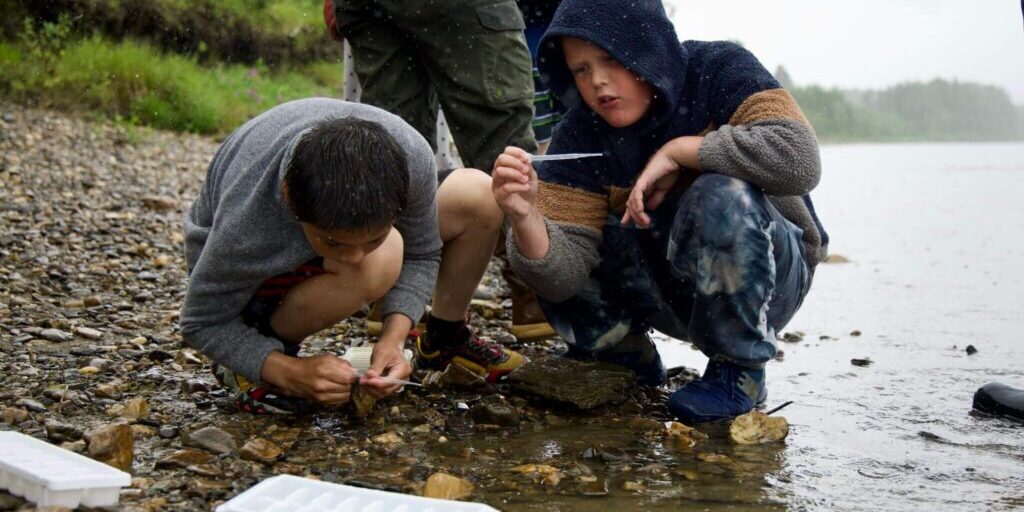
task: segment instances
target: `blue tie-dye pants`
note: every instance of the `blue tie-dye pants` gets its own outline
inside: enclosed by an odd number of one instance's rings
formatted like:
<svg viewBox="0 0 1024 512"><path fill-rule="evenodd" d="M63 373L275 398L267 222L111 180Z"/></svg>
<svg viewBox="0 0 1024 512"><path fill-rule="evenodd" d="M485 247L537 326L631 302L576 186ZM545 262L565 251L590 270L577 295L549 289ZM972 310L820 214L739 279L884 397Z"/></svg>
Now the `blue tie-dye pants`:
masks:
<svg viewBox="0 0 1024 512"><path fill-rule="evenodd" d="M556 331L574 348L595 353L614 347L626 334L652 328L674 338L690 341L710 357L731 361L744 366L761 366L776 354L775 333L785 326L798 309L809 288L812 276L803 257L802 230L781 215L761 191L744 181L717 174L703 174L679 198L665 204L652 214L652 228L643 230L619 225L618 218L610 215L604 229L600 264L578 295L559 303L541 300L541 308Z"/></svg>

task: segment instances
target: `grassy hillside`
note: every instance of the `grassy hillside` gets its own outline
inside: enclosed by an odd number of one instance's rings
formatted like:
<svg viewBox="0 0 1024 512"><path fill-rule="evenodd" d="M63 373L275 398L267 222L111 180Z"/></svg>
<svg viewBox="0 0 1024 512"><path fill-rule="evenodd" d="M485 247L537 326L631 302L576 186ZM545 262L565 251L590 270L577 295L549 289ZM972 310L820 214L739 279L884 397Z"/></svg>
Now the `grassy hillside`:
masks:
<svg viewBox="0 0 1024 512"><path fill-rule="evenodd" d="M342 71L339 61L305 59L268 61L227 58L212 50L191 52L174 51L160 42L166 34L147 37L112 36L101 30L87 30L85 20L65 12L52 22L30 17L22 18L20 27L10 28L5 42L0 42L0 65L5 71L0 77L0 94L21 101L72 110L93 111L134 124L209 134L225 134L261 111L288 100L319 95L336 96L340 92ZM312 2L281 2L268 7L258 15L250 13L245 22L274 25L267 33L283 30L282 20L293 20L293 31L311 31L312 27L298 23L311 17L296 14L283 8L298 3L313 7ZM231 0L218 7L240 15L244 4L256 3L251 0ZM181 0L164 0L155 2L166 8L192 3ZM341 46L323 36L321 19L317 18L322 45L333 47Z"/></svg>

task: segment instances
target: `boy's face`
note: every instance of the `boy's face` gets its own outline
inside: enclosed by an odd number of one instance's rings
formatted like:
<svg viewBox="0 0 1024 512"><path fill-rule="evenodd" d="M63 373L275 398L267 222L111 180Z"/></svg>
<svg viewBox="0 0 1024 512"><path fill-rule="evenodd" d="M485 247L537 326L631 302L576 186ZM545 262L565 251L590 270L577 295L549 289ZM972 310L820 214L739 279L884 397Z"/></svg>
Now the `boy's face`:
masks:
<svg viewBox="0 0 1024 512"><path fill-rule="evenodd" d="M637 122L646 114L653 100L654 90L652 86L624 67L601 48L587 41L578 38L564 37L561 42L567 65L573 77L577 88L586 104L612 126L618 128L629 126Z"/></svg>
<svg viewBox="0 0 1024 512"><path fill-rule="evenodd" d="M391 226L389 225L380 229L351 231L342 229L329 230L320 228L310 223L302 222L301 226L308 241L316 253L326 259L345 264L354 265L359 263L369 254L378 248L384 242L391 230Z"/></svg>

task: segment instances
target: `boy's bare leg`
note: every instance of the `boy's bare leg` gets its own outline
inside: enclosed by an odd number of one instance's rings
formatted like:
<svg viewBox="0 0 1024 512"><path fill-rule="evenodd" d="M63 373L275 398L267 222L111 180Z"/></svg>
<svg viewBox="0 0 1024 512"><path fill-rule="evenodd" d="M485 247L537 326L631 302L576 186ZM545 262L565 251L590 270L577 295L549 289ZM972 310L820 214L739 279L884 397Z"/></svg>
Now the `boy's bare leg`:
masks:
<svg viewBox="0 0 1024 512"><path fill-rule="evenodd" d="M445 179L439 188L437 196L440 231L444 245L431 314L440 320L459 321L465 319L470 302L493 253L503 221L503 215L492 195L490 177L481 171L473 169L458 169Z"/></svg>
<svg viewBox="0 0 1024 512"><path fill-rule="evenodd" d="M288 343L298 343L307 337L329 327L354 313L365 305L381 297L391 289L400 274L403 258L403 239L397 230L392 228L390 234L382 245L355 264L345 264L325 259L324 266L327 273L307 279L290 290L271 318L271 325L275 333Z"/></svg>

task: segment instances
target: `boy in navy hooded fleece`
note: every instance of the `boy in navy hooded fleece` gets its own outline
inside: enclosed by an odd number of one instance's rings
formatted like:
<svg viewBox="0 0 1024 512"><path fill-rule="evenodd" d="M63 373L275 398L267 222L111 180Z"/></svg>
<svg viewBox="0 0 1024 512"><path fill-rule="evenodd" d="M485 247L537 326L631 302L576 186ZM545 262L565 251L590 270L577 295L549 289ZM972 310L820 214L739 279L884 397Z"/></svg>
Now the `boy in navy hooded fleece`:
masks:
<svg viewBox="0 0 1024 512"><path fill-rule="evenodd" d="M665 369L647 332L651 328L697 345L711 359L702 378L674 392L669 404L674 414L691 423L728 418L747 412L766 399L764 364L775 355L775 333L791 319L809 288L815 265L826 256L828 239L808 195L820 178L820 162L815 133L793 99L749 52L732 42L679 42L659 0L631 1L629 9L617 0L564 0L540 44L539 65L543 79L570 110L555 131L549 153L602 153L604 157L530 164L530 155L511 147L495 161L493 191L511 226L507 247L512 268L540 295L545 315L570 346L568 356L594 358L631 367L643 383L658 385L665 381Z"/></svg>

